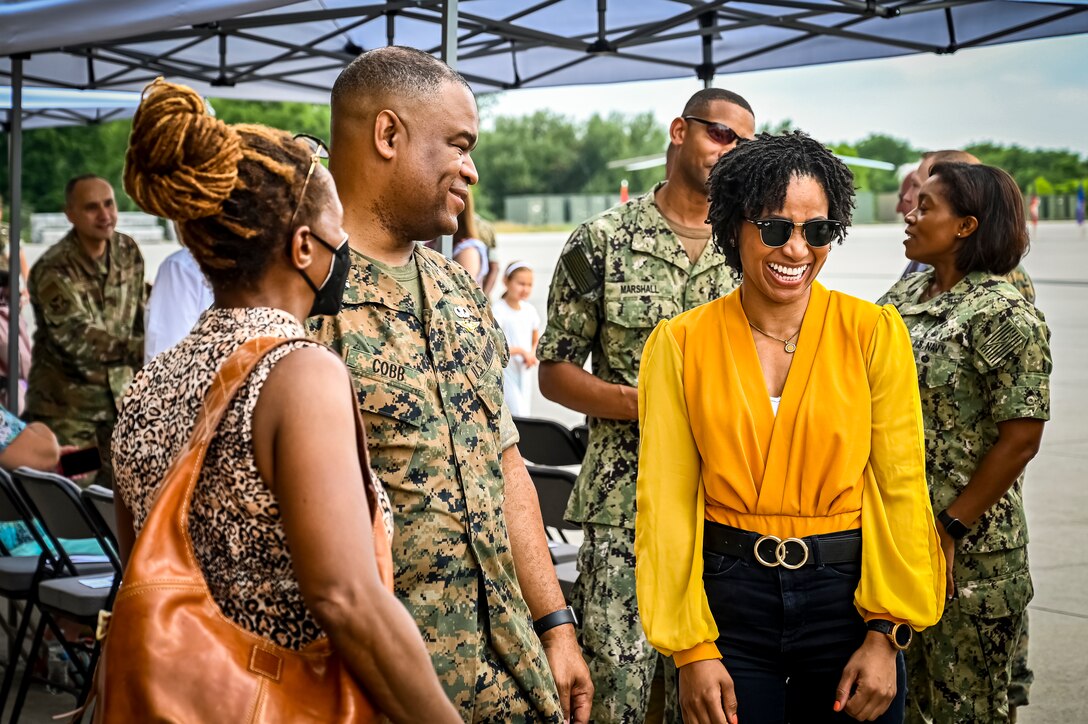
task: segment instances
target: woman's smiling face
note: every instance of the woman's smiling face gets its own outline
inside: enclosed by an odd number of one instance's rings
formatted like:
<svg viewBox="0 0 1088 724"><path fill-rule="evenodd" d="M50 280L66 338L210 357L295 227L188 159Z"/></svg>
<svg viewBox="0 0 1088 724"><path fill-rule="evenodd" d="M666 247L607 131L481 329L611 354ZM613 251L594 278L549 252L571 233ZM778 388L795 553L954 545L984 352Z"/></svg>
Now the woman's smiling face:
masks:
<svg viewBox="0 0 1088 724"><path fill-rule="evenodd" d="M789 240L782 247L768 247L762 243L759 227L746 221L741 224L738 242L744 276L742 281L747 293L754 293L775 304L788 304L804 297L826 260L831 245L815 248L807 243L800 228L795 228ZM810 176L794 176L789 183L782 209L764 209L759 219L782 219L796 223L828 218L829 203L825 191L818 181Z"/></svg>

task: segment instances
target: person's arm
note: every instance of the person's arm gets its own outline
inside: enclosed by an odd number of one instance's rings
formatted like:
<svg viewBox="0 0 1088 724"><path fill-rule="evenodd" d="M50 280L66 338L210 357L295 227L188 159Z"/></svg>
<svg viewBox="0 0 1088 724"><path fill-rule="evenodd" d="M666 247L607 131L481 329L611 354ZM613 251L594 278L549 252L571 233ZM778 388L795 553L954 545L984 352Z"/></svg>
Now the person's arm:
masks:
<svg viewBox="0 0 1088 724"><path fill-rule="evenodd" d="M492 258L489 249L489 268L481 284L484 294L489 296L493 290L499 275L499 268L497 258Z"/></svg>
<svg viewBox="0 0 1088 724"><path fill-rule="evenodd" d="M502 452L502 466L505 483L505 496L504 512L519 585L534 620L564 608L566 604L552 563L535 488L516 445L511 445ZM573 626L564 624L548 630L540 637L559 691L564 717L579 724L588 723L593 696L593 687Z"/></svg>
<svg viewBox="0 0 1088 724"><path fill-rule="evenodd" d="M462 266L474 280L477 278L482 267L482 261L481 256L478 250L471 246L467 246L453 256L453 260Z"/></svg>
<svg viewBox="0 0 1088 724"><path fill-rule="evenodd" d="M39 422L31 422L23 429L0 454L0 467L10 470L20 467L27 467L44 471L54 471L59 463L60 449L56 437L48 427Z"/></svg>
<svg viewBox="0 0 1088 724"><path fill-rule="evenodd" d="M879 619L910 624L916 631L934 625L942 615L945 597L944 560L935 527L925 474L925 448L917 372L909 333L892 305L882 309L866 353L871 412L870 460L863 479L862 512L862 576L855 594L855 604L866 620ZM896 650L883 633L870 632L845 666L838 686L835 708L863 721L885 712L896 693Z"/></svg>
<svg viewBox="0 0 1088 724"><path fill-rule="evenodd" d="M43 269L35 265L28 284L32 303L48 330L51 343L57 346L70 360L81 366L94 367L103 364L130 364L141 359L143 348L143 336L125 338L116 336L97 320L91 310L86 307L82 298L58 269L52 267Z"/></svg>
<svg viewBox="0 0 1088 724"><path fill-rule="evenodd" d="M540 391L545 398L576 411L595 418L621 420L638 420L638 392L636 388L621 384L605 382L580 366L570 362L541 360L539 376Z"/></svg>
<svg viewBox="0 0 1088 724"><path fill-rule="evenodd" d="M371 519L356 443L354 401L346 367L325 349L307 348L292 352L277 364L262 388L253 419L254 446L258 469L276 496L300 590L307 606L347 666L385 716L396 722L432 721L458 723L460 718L442 690L415 622L404 607L382 583L376 564Z"/></svg>
<svg viewBox="0 0 1088 724"><path fill-rule="evenodd" d="M641 622L649 642L664 655L672 656L680 672L680 701L685 722L737 722L737 702L734 685L715 643L718 633L703 585L704 492L701 480L701 459L691 429L684 392L682 349L667 322L661 322L650 336L642 354L639 383L640 438L635 529L636 591Z"/></svg>
<svg viewBox="0 0 1088 724"><path fill-rule="evenodd" d="M576 245L588 250L594 248L591 230L583 224L571 235L557 263L549 292L546 326L536 353L540 365L539 388L544 397L578 412L602 419L635 420L638 414L637 389L625 385L615 384L599 379L583 368L596 340L602 320L600 294L587 296L580 294L569 274L562 257Z"/></svg>
<svg viewBox="0 0 1088 724"><path fill-rule="evenodd" d="M1050 417L1049 380L1052 364L1047 325L1025 310L1011 310L1001 321L978 325L973 335L972 348L978 351L976 367L982 373L984 400L998 428L998 439L982 458L967 484L947 509L949 514L971 528L984 513L1006 494L1028 463L1038 453L1045 422ZM942 526L938 526L944 542L954 551L954 543Z"/></svg>

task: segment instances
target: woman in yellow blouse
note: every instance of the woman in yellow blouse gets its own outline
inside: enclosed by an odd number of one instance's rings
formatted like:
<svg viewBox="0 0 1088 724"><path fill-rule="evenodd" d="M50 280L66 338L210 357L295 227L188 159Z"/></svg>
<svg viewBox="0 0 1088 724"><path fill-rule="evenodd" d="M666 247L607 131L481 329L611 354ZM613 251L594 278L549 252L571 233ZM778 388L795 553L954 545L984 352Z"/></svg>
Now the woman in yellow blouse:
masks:
<svg viewBox="0 0 1088 724"><path fill-rule="evenodd" d="M730 295L659 324L644 349L639 384L641 434L635 546L639 612L649 641L678 664L684 722L770 722L903 721L904 677L902 650L912 634L939 620L945 598L943 559L926 490L923 429L911 341L897 311L828 290L815 281L834 240L841 240L852 214L853 178L848 169L817 142L799 133L779 136L762 135L721 158L710 177L710 223L727 259L745 273L741 286Z"/></svg>

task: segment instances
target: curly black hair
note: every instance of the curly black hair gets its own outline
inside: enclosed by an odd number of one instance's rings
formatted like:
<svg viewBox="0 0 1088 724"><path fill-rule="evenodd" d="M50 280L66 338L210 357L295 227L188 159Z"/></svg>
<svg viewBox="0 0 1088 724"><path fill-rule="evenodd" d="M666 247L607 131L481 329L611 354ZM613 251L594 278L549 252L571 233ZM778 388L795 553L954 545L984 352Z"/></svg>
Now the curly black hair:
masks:
<svg viewBox="0 0 1088 724"><path fill-rule="evenodd" d="M740 252L737 243L740 227L746 218L759 218L767 211L780 209L784 206L789 182L793 177L811 177L819 183L827 196L829 204L828 217L850 226L854 204L854 176L847 166L833 155L830 150L803 132L796 131L780 135L760 133L751 141L740 141L734 149L719 159L709 176L709 193L710 209L708 219L717 243L731 266L741 270Z"/></svg>

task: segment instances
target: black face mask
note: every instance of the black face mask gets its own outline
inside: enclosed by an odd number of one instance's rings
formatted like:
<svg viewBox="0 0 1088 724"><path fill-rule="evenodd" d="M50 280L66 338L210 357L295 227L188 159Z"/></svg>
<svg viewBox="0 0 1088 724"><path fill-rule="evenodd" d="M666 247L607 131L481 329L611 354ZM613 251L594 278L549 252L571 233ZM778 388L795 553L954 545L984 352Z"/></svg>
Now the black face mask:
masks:
<svg viewBox="0 0 1088 724"><path fill-rule="evenodd" d="M350 249L346 239L338 248L332 246L311 231L311 236L328 249L334 253L327 276L320 288L314 284L304 270L297 270L305 280L316 295L308 316L335 315L340 311L348 274L350 270Z"/></svg>

